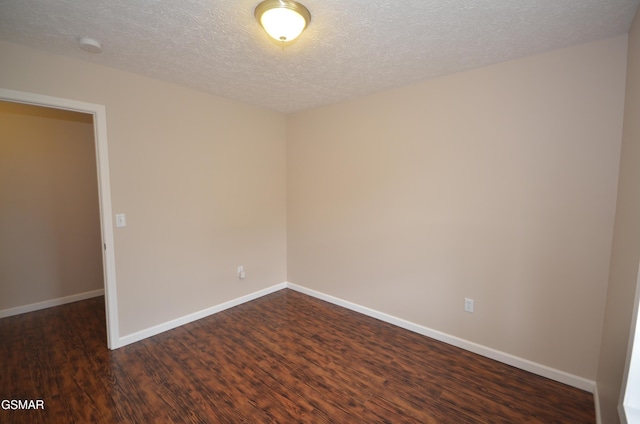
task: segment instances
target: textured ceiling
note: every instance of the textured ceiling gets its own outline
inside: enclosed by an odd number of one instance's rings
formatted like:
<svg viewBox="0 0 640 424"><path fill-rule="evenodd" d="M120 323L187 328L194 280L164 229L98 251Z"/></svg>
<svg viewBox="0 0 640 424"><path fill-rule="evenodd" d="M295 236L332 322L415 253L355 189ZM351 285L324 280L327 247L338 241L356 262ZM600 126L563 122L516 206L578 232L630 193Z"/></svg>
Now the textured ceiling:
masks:
<svg viewBox="0 0 640 424"><path fill-rule="evenodd" d="M563 47L627 33L640 0L404 0L302 0L312 14L312 22L298 40L284 49L271 41L254 19L254 9L259 0L0 0L0 39L74 57L191 87L225 97L286 113L307 109L431 78ZM94 37L103 43L103 53L93 54L79 50L77 41L82 36Z"/></svg>

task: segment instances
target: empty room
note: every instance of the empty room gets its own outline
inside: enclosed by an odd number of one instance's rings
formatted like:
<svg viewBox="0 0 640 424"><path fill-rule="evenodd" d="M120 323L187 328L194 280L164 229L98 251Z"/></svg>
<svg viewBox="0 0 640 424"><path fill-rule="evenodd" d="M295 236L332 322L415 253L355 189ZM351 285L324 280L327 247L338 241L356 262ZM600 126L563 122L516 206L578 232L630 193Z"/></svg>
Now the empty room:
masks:
<svg viewBox="0 0 640 424"><path fill-rule="evenodd" d="M89 2L38 0L0 3L0 345L0 423L96 422L461 423L497 422L640 423L640 353L635 350L640 252L640 0L494 1L241 0ZM62 150L78 159L75 165L61 160Z"/></svg>

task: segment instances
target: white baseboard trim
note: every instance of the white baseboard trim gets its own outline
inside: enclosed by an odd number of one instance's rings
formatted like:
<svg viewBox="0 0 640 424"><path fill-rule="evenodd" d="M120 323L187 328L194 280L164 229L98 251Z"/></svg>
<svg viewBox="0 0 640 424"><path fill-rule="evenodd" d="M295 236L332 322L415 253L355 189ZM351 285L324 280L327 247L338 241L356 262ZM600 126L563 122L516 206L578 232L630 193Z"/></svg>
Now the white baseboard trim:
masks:
<svg viewBox="0 0 640 424"><path fill-rule="evenodd" d="M598 389L597 382L594 386L593 395L594 399L594 403L596 420L596 424L601 424L602 422L601 412L600 407L600 403Z"/></svg>
<svg viewBox="0 0 640 424"><path fill-rule="evenodd" d="M578 376L543 365L454 336L416 324L406 320L326 294L291 283L286 283L286 287L299 292L360 313L434 339L518 368L592 393L596 391L596 382Z"/></svg>
<svg viewBox="0 0 640 424"><path fill-rule="evenodd" d="M281 283L273 286L223 303L158 325L119 338L116 348L122 347L142 340L170 330L228 309L242 304L283 289L287 287L287 283Z"/></svg>
<svg viewBox="0 0 640 424"><path fill-rule="evenodd" d="M44 301L22 306L0 310L0 318L2 318L17 315L57 306L104 295L104 289L99 289L97 290L91 291Z"/></svg>
<svg viewBox="0 0 640 424"><path fill-rule="evenodd" d="M408 330L489 358L526 371L593 393L596 411L596 417L599 423L599 402L596 383L593 381L494 349L414 323L385 313L289 282L285 282L264 289L179 318L119 338L116 348L122 347L153 336L228 309L283 289L288 288L371 317Z"/></svg>

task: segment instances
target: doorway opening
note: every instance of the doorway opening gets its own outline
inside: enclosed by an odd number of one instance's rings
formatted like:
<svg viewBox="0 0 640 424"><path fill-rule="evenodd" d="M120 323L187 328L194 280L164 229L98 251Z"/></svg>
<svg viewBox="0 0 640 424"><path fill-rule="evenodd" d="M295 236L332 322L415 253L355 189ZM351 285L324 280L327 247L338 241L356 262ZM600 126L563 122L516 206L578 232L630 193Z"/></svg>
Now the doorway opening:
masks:
<svg viewBox="0 0 640 424"><path fill-rule="evenodd" d="M110 188L108 152L105 107L100 105L53 97L4 89L0 89L0 101L37 106L91 115L92 119L97 180L99 217L102 259L102 270L104 286L107 344L110 349L120 348L117 312L117 297L115 275L115 261Z"/></svg>

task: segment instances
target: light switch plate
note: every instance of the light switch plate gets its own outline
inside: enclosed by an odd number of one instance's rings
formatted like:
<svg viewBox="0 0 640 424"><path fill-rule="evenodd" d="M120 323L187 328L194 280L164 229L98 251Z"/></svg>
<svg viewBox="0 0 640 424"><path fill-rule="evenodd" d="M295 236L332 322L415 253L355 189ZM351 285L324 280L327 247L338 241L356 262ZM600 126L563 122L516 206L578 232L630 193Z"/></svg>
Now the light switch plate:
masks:
<svg viewBox="0 0 640 424"><path fill-rule="evenodd" d="M126 227L126 215L124 214L116 214L116 227L119 228Z"/></svg>

